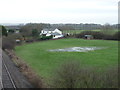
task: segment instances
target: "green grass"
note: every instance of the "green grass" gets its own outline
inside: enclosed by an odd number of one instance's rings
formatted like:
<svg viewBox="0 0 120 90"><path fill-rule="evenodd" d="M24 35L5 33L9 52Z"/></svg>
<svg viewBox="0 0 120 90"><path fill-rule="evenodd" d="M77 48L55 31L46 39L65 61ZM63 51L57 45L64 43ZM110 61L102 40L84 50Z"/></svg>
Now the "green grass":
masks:
<svg viewBox="0 0 120 90"><path fill-rule="evenodd" d="M26 44L21 46L17 46L15 50L16 54L29 64L39 75L46 79L50 78L52 75L54 70L60 66L58 65L60 65L65 62L71 60L76 60L80 62L83 67L91 67L96 68L94 69L100 68L104 70L104 69L112 66L116 66L118 62L118 42L116 41L98 40L88 40L78 39L70 38L72 39L68 39L52 40L46 41L33 43L31 44ZM104 49L94 51L86 52L50 52L46 50L52 49L56 49L70 47L74 47L76 46L80 47L81 46L90 46L103 47L107 47Z"/></svg>
<svg viewBox="0 0 120 90"><path fill-rule="evenodd" d="M116 29L114 30L101 30L102 33L109 35L113 35L117 32L119 31Z"/></svg>
<svg viewBox="0 0 120 90"><path fill-rule="evenodd" d="M67 33L74 34L78 34L84 31L91 31L89 30L64 30L63 33ZM101 31L99 30L90 30L93 31Z"/></svg>
<svg viewBox="0 0 120 90"><path fill-rule="evenodd" d="M101 33L112 35L116 33L117 32L119 31L117 29L113 30L103 30L97 29L99 30L64 30L63 33L78 34L84 31L92 31L103 32Z"/></svg>

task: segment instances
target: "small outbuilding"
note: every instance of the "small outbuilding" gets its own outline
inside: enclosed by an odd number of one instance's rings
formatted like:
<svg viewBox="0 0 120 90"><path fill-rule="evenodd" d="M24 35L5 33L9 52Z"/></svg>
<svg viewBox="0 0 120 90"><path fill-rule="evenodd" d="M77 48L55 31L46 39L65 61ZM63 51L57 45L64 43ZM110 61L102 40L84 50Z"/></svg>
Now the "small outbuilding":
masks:
<svg viewBox="0 0 120 90"><path fill-rule="evenodd" d="M22 41L19 39L14 40L17 42L15 43L20 43Z"/></svg>
<svg viewBox="0 0 120 90"><path fill-rule="evenodd" d="M93 35L84 35L84 38L89 40L92 39L93 39Z"/></svg>

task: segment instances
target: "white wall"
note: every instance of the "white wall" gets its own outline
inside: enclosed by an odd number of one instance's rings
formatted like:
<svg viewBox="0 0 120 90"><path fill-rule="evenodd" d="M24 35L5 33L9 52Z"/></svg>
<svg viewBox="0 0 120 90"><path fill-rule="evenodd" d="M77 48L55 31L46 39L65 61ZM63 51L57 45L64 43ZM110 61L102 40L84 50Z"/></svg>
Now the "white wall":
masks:
<svg viewBox="0 0 120 90"><path fill-rule="evenodd" d="M56 36L52 38L55 39L63 37L63 35L56 35Z"/></svg>

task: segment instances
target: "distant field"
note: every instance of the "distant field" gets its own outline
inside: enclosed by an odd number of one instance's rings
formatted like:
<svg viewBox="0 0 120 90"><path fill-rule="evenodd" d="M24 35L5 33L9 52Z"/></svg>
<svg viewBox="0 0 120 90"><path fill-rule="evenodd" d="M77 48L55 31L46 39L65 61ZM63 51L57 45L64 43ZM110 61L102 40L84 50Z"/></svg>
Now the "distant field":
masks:
<svg viewBox="0 0 120 90"><path fill-rule="evenodd" d="M99 30L64 30L63 33L78 34L84 31L95 31L102 32L106 34L110 34L111 35L116 33L117 32L119 31L117 30L103 30L105 31L101 30L97 29Z"/></svg>
<svg viewBox="0 0 120 90"><path fill-rule="evenodd" d="M118 62L118 42L116 41L98 40L92 40L74 39L61 39L59 40L52 40L40 42L38 42L30 44L26 44L21 46L17 46L15 50L16 54L20 57L26 62L41 76L45 79L49 80L50 77L54 74L53 71L57 68L63 63L66 61L72 60L76 60L80 62L83 68L84 67L92 67L96 69L101 68L99 69L103 70L112 66L116 66ZM94 51L86 52L50 52L47 50L52 49L66 48L71 47L80 47L82 46L90 46L101 47L105 47L105 49L98 50Z"/></svg>

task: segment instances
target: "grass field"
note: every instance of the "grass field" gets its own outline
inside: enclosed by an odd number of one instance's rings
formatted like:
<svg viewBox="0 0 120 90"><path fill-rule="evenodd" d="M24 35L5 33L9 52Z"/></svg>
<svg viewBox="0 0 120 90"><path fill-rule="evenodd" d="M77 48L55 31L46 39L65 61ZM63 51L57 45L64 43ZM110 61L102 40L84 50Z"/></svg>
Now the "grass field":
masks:
<svg viewBox="0 0 120 90"><path fill-rule="evenodd" d="M116 66L118 62L118 42L116 41L98 40L90 40L76 39L72 38L70 39L66 39L52 40L40 42L36 42L31 44L25 44L21 46L17 46L15 50L16 54L29 64L39 75L46 79L50 78L52 75L54 70L60 66L60 65L66 61L73 60L79 61L81 63L82 67L92 67L96 69L99 68L103 70L106 68L113 67L111 66ZM98 50L86 52L50 52L46 50L53 49L65 48L72 47L79 47L81 46L90 46L103 47L107 47L104 49Z"/></svg>
<svg viewBox="0 0 120 90"><path fill-rule="evenodd" d="M65 33L76 34L80 33L84 31L102 31L100 30L64 30L63 33Z"/></svg>
<svg viewBox="0 0 120 90"><path fill-rule="evenodd" d="M103 30L97 29L99 30L64 30L63 33L78 34L84 31L92 31L103 32L101 33L112 35L116 33L117 32L118 32L117 28L116 30Z"/></svg>

